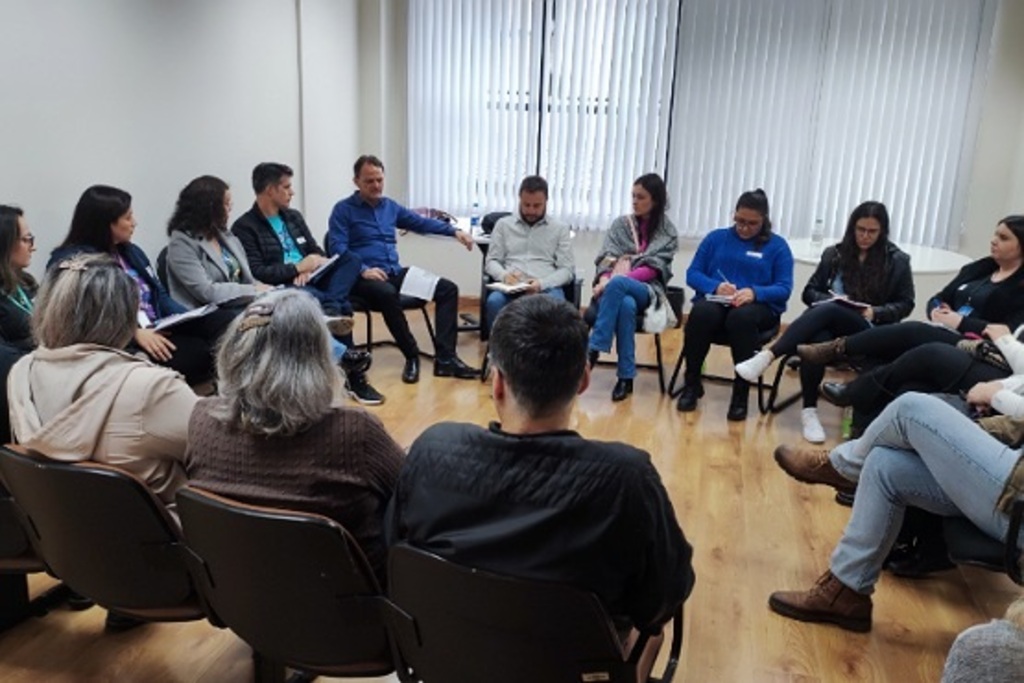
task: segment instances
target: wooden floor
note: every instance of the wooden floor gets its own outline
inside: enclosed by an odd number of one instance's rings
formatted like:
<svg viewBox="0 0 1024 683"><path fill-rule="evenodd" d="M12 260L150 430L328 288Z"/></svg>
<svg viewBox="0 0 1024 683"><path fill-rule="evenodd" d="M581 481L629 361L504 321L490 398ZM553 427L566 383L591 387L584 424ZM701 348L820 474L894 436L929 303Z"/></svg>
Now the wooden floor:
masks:
<svg viewBox="0 0 1024 683"><path fill-rule="evenodd" d="M698 411L683 416L658 390L656 373L642 370L631 399L613 405L609 397L614 381L614 367L598 366L591 388L579 400L576 429L589 438L627 441L650 451L672 498L680 522L695 551L696 587L687 605L684 656L676 680L694 683L743 682L936 682L940 677L945 655L955 635L965 627L999 616L1019 591L1007 578L977 570L955 570L918 583L884 575L875 594L874 631L862 636L826 626L804 624L777 617L767 609L767 596L776 589L805 588L827 567L829 554L849 515L824 488L799 485L784 475L770 457L776 443L800 440L798 405L768 419L758 415L752 399L751 417L743 424L725 421L729 387L710 383ZM0 680L6 683L46 681L248 681L252 673L248 648L232 634L204 623L153 624L125 633L107 636L102 629L104 611L94 608L77 614L61 609L0 635ZM403 385L399 378L402 360L396 348L377 349L370 379L387 397L385 405L372 409L406 448L426 426L445 419L483 424L495 418L487 384L431 377L428 361L419 385ZM460 334L460 355L469 362L478 362L484 349L474 334ZM832 439L838 434L839 410L823 403L820 409L823 424ZM715 347L709 360L709 371L731 372L727 354ZM664 334L669 371L679 350L680 331ZM650 335L642 335L637 349L641 360L654 359ZM33 578L34 591L52 584L51 578ZM790 372L783 387L794 390L797 378ZM423 340L423 327L414 328Z"/></svg>

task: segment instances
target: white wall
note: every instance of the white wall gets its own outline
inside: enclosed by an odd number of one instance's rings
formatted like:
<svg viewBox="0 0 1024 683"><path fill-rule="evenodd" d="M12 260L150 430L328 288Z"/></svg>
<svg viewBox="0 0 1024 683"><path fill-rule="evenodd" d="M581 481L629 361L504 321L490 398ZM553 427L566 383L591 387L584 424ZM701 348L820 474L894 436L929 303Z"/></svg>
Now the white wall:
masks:
<svg viewBox="0 0 1024 683"><path fill-rule="evenodd" d="M964 230L960 242L960 251L972 257L987 256L989 240L998 220L1009 213L1024 213L1024 40L1024 3L1019 0L1005 0L1001 4L996 19L991 63L982 97L981 116L972 172L969 182Z"/></svg>
<svg viewBox="0 0 1024 683"><path fill-rule="evenodd" d="M297 9L300 3L277 0L89 0L41 0L5 4L3 50L0 54L0 92L4 93L0 117L0 202L21 205L40 243L32 271L40 275L48 253L65 235L76 200L88 185L107 182L130 191L139 224L135 239L153 259L165 242L166 224L179 190L193 177L207 173L221 176L233 187L236 217L251 205L250 169L259 161L276 160L293 165L298 172L296 205L308 209L314 233L325 224L331 204L350 186L345 169L358 148L358 109L354 106L358 58L356 32L358 9L355 0L301 0L304 75L301 120Z"/></svg>
<svg viewBox="0 0 1024 683"><path fill-rule="evenodd" d="M296 184L304 191L302 205L295 205L302 210L315 237L320 241L326 231L328 218L334 203L352 191L351 163L360 154L359 137L360 111L358 90L361 57L359 52L358 7L356 0L301 0L299 13L301 22L301 49L302 173L298 172L299 158L293 160L298 175Z"/></svg>

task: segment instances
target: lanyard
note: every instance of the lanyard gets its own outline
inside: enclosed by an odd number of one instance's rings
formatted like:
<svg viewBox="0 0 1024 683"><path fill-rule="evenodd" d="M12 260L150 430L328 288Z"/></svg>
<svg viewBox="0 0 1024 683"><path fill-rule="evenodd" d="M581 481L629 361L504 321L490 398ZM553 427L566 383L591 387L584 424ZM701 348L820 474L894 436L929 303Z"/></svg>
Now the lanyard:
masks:
<svg viewBox="0 0 1024 683"><path fill-rule="evenodd" d="M15 292L15 296L7 295L9 300L16 306L28 315L32 315L33 306L31 301L27 296L21 286L18 286Z"/></svg>

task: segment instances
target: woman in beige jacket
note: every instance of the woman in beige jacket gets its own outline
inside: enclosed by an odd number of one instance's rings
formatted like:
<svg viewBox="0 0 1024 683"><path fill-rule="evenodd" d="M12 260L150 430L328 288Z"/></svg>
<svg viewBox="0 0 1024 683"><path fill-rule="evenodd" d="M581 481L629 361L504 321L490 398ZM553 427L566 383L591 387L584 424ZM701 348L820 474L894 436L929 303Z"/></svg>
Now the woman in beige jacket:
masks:
<svg viewBox="0 0 1024 683"><path fill-rule="evenodd" d="M132 339L137 326L138 294L133 280L107 255L79 255L56 264L47 274L37 299L31 328L40 347L16 363L9 376L8 389L13 437L21 444L51 458L66 461L97 461L121 468L143 479L164 503L173 503L175 491L186 483L183 465L189 416L197 399L180 374L123 350Z"/></svg>

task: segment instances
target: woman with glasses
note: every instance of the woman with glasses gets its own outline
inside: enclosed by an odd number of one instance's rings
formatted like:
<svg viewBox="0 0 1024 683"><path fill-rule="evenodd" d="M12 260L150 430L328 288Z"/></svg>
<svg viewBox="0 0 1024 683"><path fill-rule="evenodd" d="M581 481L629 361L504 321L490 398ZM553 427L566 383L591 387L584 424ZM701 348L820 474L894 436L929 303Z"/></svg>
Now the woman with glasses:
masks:
<svg viewBox="0 0 1024 683"><path fill-rule="evenodd" d="M37 282L26 270L30 264L35 247L35 240L25 220L22 209L0 204L0 291L0 341L23 351L30 351L35 347L30 328L30 318L33 308L33 302L37 289Z"/></svg>
<svg viewBox="0 0 1024 683"><path fill-rule="evenodd" d="M772 232L768 199L762 189L742 193L737 202L732 226L710 231L702 241L687 272L687 284L695 290L694 303L685 325L683 355L685 359L684 385L677 403L677 409L682 412L693 411L704 392L701 378L703 365L711 344L718 335L723 333L730 347L734 365L749 359L759 347L761 334L778 326L791 293L793 284L793 258L786 240ZM727 420L741 421L747 418L749 382L738 375L734 380Z"/></svg>
<svg viewBox="0 0 1024 683"><path fill-rule="evenodd" d="M852 360L865 369L854 381L845 384L827 382L821 386L822 395L833 404L853 407L853 428L859 433L895 396L910 390L928 392L954 392L967 389L977 383L1000 378L1022 370L1015 335L1020 333L1024 318L1024 215L1011 215L999 221L990 244L990 256L968 263L928 305L928 321L906 321L898 325L878 326L853 334L818 343L798 345L796 350L805 364L824 364L838 360ZM956 347L962 341L983 337L988 338L999 351L994 365Z"/></svg>
<svg viewBox="0 0 1024 683"><path fill-rule="evenodd" d="M773 345L736 366L736 374L748 382L754 382L778 358L794 354L798 344L826 341L881 325L897 322L908 316L914 307L915 295L909 256L889 240L889 215L884 204L874 201L866 201L855 208L850 215L842 241L824 251L816 270L803 290L802 299L809 308L791 323ZM824 376L824 365L805 363L799 367L803 408L801 419L804 440L814 443L823 443L826 437L817 413L818 388Z"/></svg>

